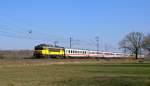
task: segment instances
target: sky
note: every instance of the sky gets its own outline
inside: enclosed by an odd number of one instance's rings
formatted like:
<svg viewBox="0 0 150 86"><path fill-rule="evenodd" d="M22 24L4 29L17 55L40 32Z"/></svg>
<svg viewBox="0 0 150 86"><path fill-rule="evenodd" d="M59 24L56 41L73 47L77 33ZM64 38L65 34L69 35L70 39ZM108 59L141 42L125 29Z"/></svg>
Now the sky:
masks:
<svg viewBox="0 0 150 86"><path fill-rule="evenodd" d="M118 50L118 42L122 40L124 36L131 32L135 31L142 32L146 34L150 33L150 0L1 0L0 3L0 49L33 49L34 46L41 43L53 43L54 41L58 41L58 45L66 47L69 47L69 37L72 37L72 46L73 48L96 49L95 37L99 37L100 50Z"/></svg>

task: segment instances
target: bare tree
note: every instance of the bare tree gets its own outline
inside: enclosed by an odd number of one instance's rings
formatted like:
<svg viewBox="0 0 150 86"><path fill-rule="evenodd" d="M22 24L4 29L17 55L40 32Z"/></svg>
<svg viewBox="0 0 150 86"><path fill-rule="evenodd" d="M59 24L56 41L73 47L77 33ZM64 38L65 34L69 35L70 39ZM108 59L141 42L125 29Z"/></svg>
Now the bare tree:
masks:
<svg viewBox="0 0 150 86"><path fill-rule="evenodd" d="M144 37L143 46L143 48L149 52L149 56L150 54L150 34L148 34L148 35Z"/></svg>
<svg viewBox="0 0 150 86"><path fill-rule="evenodd" d="M138 59L138 56L142 47L143 43L143 39L144 37L143 33L139 32L133 32L129 33L122 41L121 40L119 44L120 48L122 48L126 50L124 51L128 51L135 55L135 58Z"/></svg>

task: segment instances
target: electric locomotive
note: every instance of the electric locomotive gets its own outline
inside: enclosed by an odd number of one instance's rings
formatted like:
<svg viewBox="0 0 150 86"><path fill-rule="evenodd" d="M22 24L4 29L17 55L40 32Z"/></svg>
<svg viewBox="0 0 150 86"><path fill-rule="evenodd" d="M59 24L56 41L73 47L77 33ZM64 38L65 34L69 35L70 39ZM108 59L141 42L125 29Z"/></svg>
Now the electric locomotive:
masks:
<svg viewBox="0 0 150 86"><path fill-rule="evenodd" d="M34 56L38 58L64 58L65 56L64 48L63 47L59 47L45 46L35 46L34 52Z"/></svg>

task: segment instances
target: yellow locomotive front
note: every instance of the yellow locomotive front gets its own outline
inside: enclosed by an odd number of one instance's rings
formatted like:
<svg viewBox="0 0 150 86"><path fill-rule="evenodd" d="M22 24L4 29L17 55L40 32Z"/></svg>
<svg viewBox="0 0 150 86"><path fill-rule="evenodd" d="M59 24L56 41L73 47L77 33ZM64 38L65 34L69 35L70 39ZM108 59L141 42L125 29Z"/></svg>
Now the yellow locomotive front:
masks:
<svg viewBox="0 0 150 86"><path fill-rule="evenodd" d="M34 52L34 56L38 58L64 58L65 54L64 56L65 53L64 48L58 47L54 47L40 46L36 46Z"/></svg>

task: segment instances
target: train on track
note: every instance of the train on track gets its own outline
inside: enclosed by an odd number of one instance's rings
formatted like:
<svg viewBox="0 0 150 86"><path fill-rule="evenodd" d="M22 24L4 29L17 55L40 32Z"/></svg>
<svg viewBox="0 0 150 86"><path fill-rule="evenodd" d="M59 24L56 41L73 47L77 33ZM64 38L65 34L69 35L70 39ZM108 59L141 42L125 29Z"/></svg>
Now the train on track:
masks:
<svg viewBox="0 0 150 86"><path fill-rule="evenodd" d="M57 47L41 46L35 46L34 52L34 56L38 58L124 58L133 57L129 54L120 53L108 52L104 52L92 50L78 49L74 49L61 47Z"/></svg>

